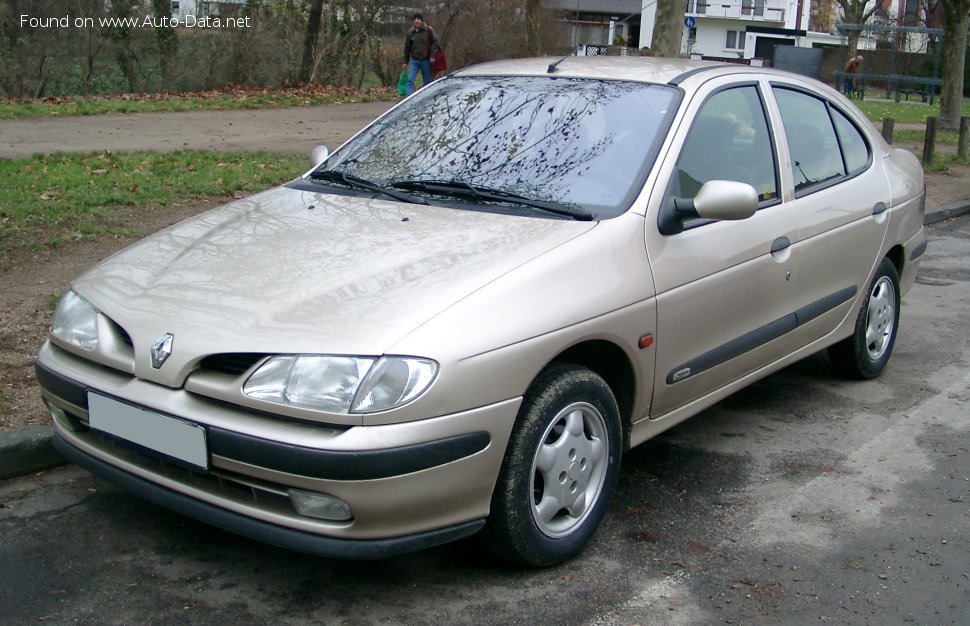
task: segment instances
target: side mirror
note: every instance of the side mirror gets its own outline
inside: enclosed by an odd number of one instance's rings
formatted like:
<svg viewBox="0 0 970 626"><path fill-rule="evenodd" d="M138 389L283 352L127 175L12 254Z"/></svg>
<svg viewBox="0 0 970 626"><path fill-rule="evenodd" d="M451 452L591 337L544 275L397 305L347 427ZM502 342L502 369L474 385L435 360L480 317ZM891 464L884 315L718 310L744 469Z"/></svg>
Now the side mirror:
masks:
<svg viewBox="0 0 970 626"><path fill-rule="evenodd" d="M328 158L330 153L328 147L321 145L312 149L310 153L310 170L314 169L322 163Z"/></svg>
<svg viewBox="0 0 970 626"><path fill-rule="evenodd" d="M671 198L661 209L659 228L662 234L670 235L682 232L685 220L695 218L714 220L741 220L752 216L756 212L758 204L758 194L752 186L742 182L722 180L711 180L704 184L693 199Z"/></svg>

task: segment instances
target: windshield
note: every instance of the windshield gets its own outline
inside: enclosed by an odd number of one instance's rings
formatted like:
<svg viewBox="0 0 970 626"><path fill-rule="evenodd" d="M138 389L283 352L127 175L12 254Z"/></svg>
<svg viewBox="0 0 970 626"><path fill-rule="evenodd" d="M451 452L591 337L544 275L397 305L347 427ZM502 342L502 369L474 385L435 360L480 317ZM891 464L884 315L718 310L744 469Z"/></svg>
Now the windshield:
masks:
<svg viewBox="0 0 970 626"><path fill-rule="evenodd" d="M633 82L545 77L454 77L434 82L337 151L320 168L336 171L382 186L442 191L442 187L419 186L414 183L440 183L485 189L535 201L577 208L599 219L616 216L627 210L639 191L667 129L679 92L671 87Z"/></svg>

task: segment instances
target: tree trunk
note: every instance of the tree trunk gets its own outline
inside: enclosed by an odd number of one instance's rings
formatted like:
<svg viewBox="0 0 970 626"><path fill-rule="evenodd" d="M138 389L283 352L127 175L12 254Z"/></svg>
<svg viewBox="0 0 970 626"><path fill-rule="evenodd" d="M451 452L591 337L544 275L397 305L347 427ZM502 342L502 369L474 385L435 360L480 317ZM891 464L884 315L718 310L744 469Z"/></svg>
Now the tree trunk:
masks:
<svg viewBox="0 0 970 626"><path fill-rule="evenodd" d="M541 45L539 20L541 8L541 4L540 0L526 0L525 24L526 36L526 51L529 56L538 56L541 52Z"/></svg>
<svg viewBox="0 0 970 626"><path fill-rule="evenodd" d="M684 24L684 5L683 0L658 0L654 27L653 29L651 50L652 56L675 58L680 56Z"/></svg>
<svg viewBox="0 0 970 626"><path fill-rule="evenodd" d="M308 84L312 77L314 66L314 60L316 45L320 29L323 7L323 0L311 0L309 15L306 28L303 46L303 55L299 77L299 81L304 84Z"/></svg>
<svg viewBox="0 0 970 626"><path fill-rule="evenodd" d="M167 27L159 26L154 29L158 52L158 57L162 80L161 90L169 90L174 88L170 81L171 62L177 54L178 48L178 41L176 29ZM162 19L171 19L172 13L171 0L152 0L153 11L156 18L156 23L160 24Z"/></svg>
<svg viewBox="0 0 970 626"><path fill-rule="evenodd" d="M861 31L857 30L852 30L847 32L847 58L852 58L858 55L858 42L860 38Z"/></svg>
<svg viewBox="0 0 970 626"><path fill-rule="evenodd" d="M115 57L119 67L125 77L129 92L135 91L136 83L134 52L131 45L131 34L129 25L120 23L109 30L109 36L115 47ZM123 1L112 5L112 15L120 20L132 17L131 6Z"/></svg>
<svg viewBox="0 0 970 626"><path fill-rule="evenodd" d="M958 129L962 109L965 63L968 38L968 30L970 30L970 0L950 0L942 2L945 16L943 50L942 87L940 99L940 121L943 128L950 129Z"/></svg>

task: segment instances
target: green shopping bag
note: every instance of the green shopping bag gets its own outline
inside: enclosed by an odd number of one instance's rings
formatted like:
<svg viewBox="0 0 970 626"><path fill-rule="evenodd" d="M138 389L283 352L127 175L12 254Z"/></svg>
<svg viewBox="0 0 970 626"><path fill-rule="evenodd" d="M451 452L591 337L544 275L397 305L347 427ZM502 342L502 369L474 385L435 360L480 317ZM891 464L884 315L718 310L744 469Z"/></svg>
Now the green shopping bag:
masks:
<svg viewBox="0 0 970 626"><path fill-rule="evenodd" d="M402 97L406 95L408 79L408 72L403 70L400 76L397 87L398 93Z"/></svg>

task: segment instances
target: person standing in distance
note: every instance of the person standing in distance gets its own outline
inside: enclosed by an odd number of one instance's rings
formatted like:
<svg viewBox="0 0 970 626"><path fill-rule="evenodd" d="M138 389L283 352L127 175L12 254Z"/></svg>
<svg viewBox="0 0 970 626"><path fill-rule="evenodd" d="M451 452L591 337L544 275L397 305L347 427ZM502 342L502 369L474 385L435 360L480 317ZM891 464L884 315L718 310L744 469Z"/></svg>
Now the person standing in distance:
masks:
<svg viewBox="0 0 970 626"><path fill-rule="evenodd" d="M407 33L404 48L404 61L403 66L408 70L408 79L406 91L408 97L414 92L417 73L421 72L423 81L422 86L429 84L432 78L431 71L431 55L432 47L438 43L432 28L424 23L423 16L419 11L413 15L413 28Z"/></svg>
<svg viewBox="0 0 970 626"><path fill-rule="evenodd" d="M863 59L864 58L860 55L850 58L843 68L844 92L847 97L852 97L852 92L856 90L855 80L856 76L859 72Z"/></svg>

